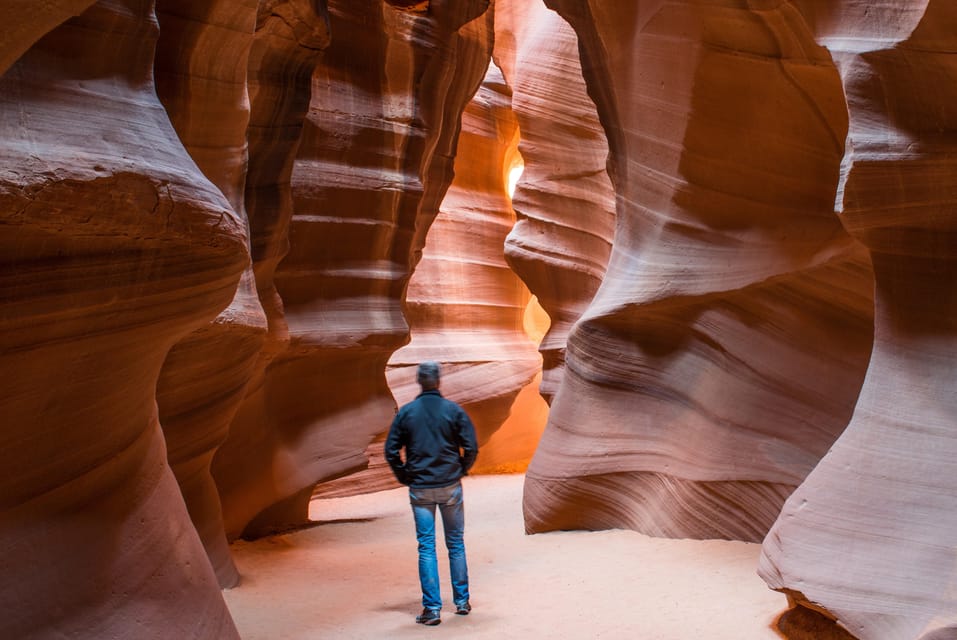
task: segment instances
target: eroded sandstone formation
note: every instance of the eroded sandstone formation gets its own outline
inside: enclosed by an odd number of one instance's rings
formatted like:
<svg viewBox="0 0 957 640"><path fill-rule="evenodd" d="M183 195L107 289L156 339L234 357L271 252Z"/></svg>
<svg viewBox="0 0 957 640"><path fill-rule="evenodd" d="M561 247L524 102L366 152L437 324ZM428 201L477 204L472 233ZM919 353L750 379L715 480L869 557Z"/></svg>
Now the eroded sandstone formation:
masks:
<svg viewBox="0 0 957 640"><path fill-rule="evenodd" d="M402 314L402 297L431 223L452 177L452 163L461 112L481 81L490 58L491 18L486 0L430 2L426 11L370 0L329 2L331 42L314 71L310 106L292 175L294 208L289 228L289 249L275 271L274 280L282 306L289 345L272 359L257 390L258 420L248 425L241 414L245 435L241 452L228 441L215 462L231 480L220 484L229 535L254 535L307 521L307 505L316 484L366 467L366 446L389 424L395 406L383 373L390 354L408 339L408 326Z"/></svg>
<svg viewBox="0 0 957 640"><path fill-rule="evenodd" d="M211 467L221 500L225 532L228 539L236 539L259 510L275 499L275 488L269 478L269 469L256 466L266 461L275 449L276 435L270 431L267 373L273 361L289 347L289 339L282 301L275 285L275 269L288 250L288 235L293 203L291 185L292 168L299 146L312 92L312 74L330 40L329 19L325 3L308 0L269 0L258 3L255 31L248 58L249 125L247 131L248 163L245 187L245 203L251 231L251 249L256 289L267 320L267 334L248 382L243 402L230 425L227 439L217 451Z"/></svg>
<svg viewBox="0 0 957 640"><path fill-rule="evenodd" d="M506 256L511 266L533 292L550 318L550 327L540 346L543 359L542 395L550 401L558 387L564 368L565 346L569 329L586 309L601 282L609 256L614 229L615 194L605 168L609 149L594 104L588 95L579 62L577 36L568 23L538 0L501 0L496 3L496 35L495 56L512 91L512 106L518 121L521 139L519 149L525 167L514 193L513 204L518 220L506 241Z"/></svg>
<svg viewBox="0 0 957 640"><path fill-rule="evenodd" d="M474 422L480 445L478 468L490 468L530 458L535 448L526 451L482 450L497 430L505 423L521 390L532 382L541 368L541 359L524 328L525 311L531 299L527 288L506 263L503 250L505 239L516 221L507 190L510 172L517 163L518 124L511 108L511 95L498 68L492 65L479 92L464 111L455 162L455 177L429 232L423 254L407 289L405 311L411 330L411 342L396 352L389 361L388 380L398 405L411 401L421 391L415 381L415 365L425 360L436 360L443 366L441 393L462 405ZM543 425L525 424L527 430L540 432Z"/></svg>
<svg viewBox="0 0 957 640"><path fill-rule="evenodd" d="M211 321L232 299L248 257L244 224L220 191L204 177L181 144L153 88L152 69L157 26L150 1L105 0L48 32L0 77L0 250L3 262L0 367L5 375L0 397L2 415L0 539L3 582L0 592L0 635L11 638L118 637L237 638L236 633L168 462L155 402L156 381L168 349L181 338ZM11 24L34 19L27 11Z"/></svg>
<svg viewBox="0 0 957 640"><path fill-rule="evenodd" d="M159 417L166 440L168 458L193 521L223 588L237 585L239 576L229 553L223 525L219 494L209 469L214 453L228 433L229 424L238 409L262 345L267 321L259 303L251 263L243 274L232 303L214 320L175 345L166 359L157 387ZM244 193L247 157L246 134L249 118L246 82L248 57L256 22L258 2L215 2L204 6L187 0L157 0L157 14L161 31L154 67L158 93L178 135L197 166L224 194L233 210L246 222Z"/></svg>
<svg viewBox="0 0 957 640"><path fill-rule="evenodd" d="M957 9L950 1L915 1L883 6L853 2L801 4L819 41L831 51L841 75L850 115L848 147L838 199L841 223L871 252L876 282L874 350L853 418L841 438L789 500L764 543L760 572L770 586L786 591L798 607L786 616L799 620L828 616L860 640L925 640L957 637L957 572L954 561L957 538L957 494L954 490L957 452L957 397L951 384L957 355L957 221L953 185L957 177L957 56L954 52ZM808 625L796 622L797 631Z"/></svg>
<svg viewBox="0 0 957 640"><path fill-rule="evenodd" d="M737 2L640 3L627 10L597 2L561 2L548 2L574 25L581 43L582 67L610 144L609 170L617 197L617 224L607 272L590 306L569 333L564 378L553 402L548 427L527 474L525 501L527 530L628 527L654 535L762 540L783 504L845 427L855 403L869 356L872 278L866 255L843 229L832 211L847 124L839 78L826 51L814 42L799 13L786 3L753 11Z"/></svg>

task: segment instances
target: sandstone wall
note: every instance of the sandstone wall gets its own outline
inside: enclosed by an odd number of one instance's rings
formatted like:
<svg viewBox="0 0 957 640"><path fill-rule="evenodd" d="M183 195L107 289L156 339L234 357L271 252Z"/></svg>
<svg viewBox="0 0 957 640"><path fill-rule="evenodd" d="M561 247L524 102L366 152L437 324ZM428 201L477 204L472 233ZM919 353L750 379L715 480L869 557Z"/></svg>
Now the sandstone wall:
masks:
<svg viewBox="0 0 957 640"><path fill-rule="evenodd" d="M386 375L398 405L411 401L421 391L414 378L417 363L433 359L442 365L441 393L463 406L475 425L480 447L477 469L493 468L530 459L534 449L514 449L484 450L485 445L506 421L521 390L533 381L541 368L541 359L525 329L524 316L531 297L526 287L505 262L504 241L516 221L507 190L510 171L517 163L518 124L511 108L511 95L497 66L490 67L483 84L463 114L462 130L456 149L455 176L428 235L423 254L407 289L405 310L411 329L411 342L392 355ZM527 415L519 429L540 433L543 425L532 422L534 415ZM516 435L516 443L529 441Z"/></svg>
<svg viewBox="0 0 957 640"><path fill-rule="evenodd" d="M313 73L310 104L291 177L293 208L288 230L288 250L275 270L274 282L283 310L282 320L289 344L271 359L240 423L234 445L228 441L215 462L224 480L220 484L229 536L254 535L306 522L308 501L316 484L365 468L367 445L390 423L395 405L383 374L388 357L408 339L408 326L402 314L402 298L433 218L452 177L452 163L461 113L481 81L490 58L491 20L487 1L432 1L427 11L391 5L377 0L329 2L331 42Z"/></svg>
<svg viewBox="0 0 957 640"><path fill-rule="evenodd" d="M231 300L248 257L243 220L196 166L180 142L153 88L152 73L157 27L151 3L138 0L105 0L55 28L44 13L43 36L0 77L0 253L3 257L0 368L4 372L0 403L4 426L0 432L1 496L0 635L12 638L93 637L182 638L238 638L215 579L166 459L166 448L157 417L155 388L165 356L174 343L212 320ZM31 11L5 24L33 21Z"/></svg>
<svg viewBox="0 0 957 640"><path fill-rule="evenodd" d="M764 543L760 572L769 585L787 592L798 607L786 616L797 633L806 633L807 619L824 614L862 640L939 639L957 637L957 569L954 562L957 543L957 496L954 492L957 402L952 383L957 350L957 217L953 185L957 174L957 101L957 57L954 53L957 10L951 2L900 2L883 8L857 2L800 3L819 41L830 49L842 79L850 116L848 145L837 203L842 224L871 252L876 282L874 351L853 417L840 439L788 501Z"/></svg>
<svg viewBox="0 0 957 640"><path fill-rule="evenodd" d="M545 435L527 474L525 501L527 530L628 527L655 535L761 540L789 495L843 430L854 406L869 356L872 276L866 255L844 230L832 210L847 125L839 78L826 51L815 43L798 12L786 4L754 12L736 2L641 3L628 11L595 3L549 2L573 24L581 42L582 66L610 145L609 169L617 200L617 222L608 269L592 302L568 335L565 377L555 397Z"/></svg>
<svg viewBox="0 0 957 640"><path fill-rule="evenodd" d="M229 425L243 397L263 342L267 322L257 295L251 262L245 271L230 306L214 320L175 345L166 359L157 386L157 402L170 465L176 476L188 510L222 586L235 586L240 578L229 553L223 525L219 494L209 469L214 453L228 433ZM247 157L246 133L250 117L246 83L249 50L253 41L258 5L257 1L197 3L187 0L158 0L157 13L161 31L154 67L158 93L182 143L204 174L218 187L248 229L244 198Z"/></svg>
<svg viewBox="0 0 957 640"><path fill-rule="evenodd" d="M608 148L594 103L588 95L579 62L577 35L567 22L537 0L500 0L496 5L496 34L495 57L512 91L512 104L520 131L519 151L525 166L512 201L518 220L506 239L506 258L515 272L523 279L549 316L550 326L539 347L543 357L543 378L540 389L544 398L550 402L560 383L564 369L565 345L570 328L586 309L601 282L610 252L615 220L615 194L606 170Z"/></svg>
<svg viewBox="0 0 957 640"><path fill-rule="evenodd" d="M275 286L275 268L289 250L289 224L292 214L292 171L312 93L312 75L331 37L326 3L307 0L267 0L258 4L255 28L248 59L249 126L247 131L248 163L244 193L250 228L252 261L256 290L267 321L267 333L250 375L243 401L229 426L228 436L216 452L211 469L221 501L225 532L228 539L238 538L254 515L277 499L268 464L278 447L269 411L267 373L273 362L288 349L289 339L282 300Z"/></svg>

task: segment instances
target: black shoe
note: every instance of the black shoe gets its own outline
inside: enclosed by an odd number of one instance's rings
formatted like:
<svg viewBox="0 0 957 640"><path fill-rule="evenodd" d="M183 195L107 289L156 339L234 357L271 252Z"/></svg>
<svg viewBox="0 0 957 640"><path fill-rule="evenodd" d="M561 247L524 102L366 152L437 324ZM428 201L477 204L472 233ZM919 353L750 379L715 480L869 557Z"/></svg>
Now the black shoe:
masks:
<svg viewBox="0 0 957 640"><path fill-rule="evenodd" d="M441 623L440 612L437 610L433 610L424 608L419 616L416 617L416 623L431 626L437 625Z"/></svg>
<svg viewBox="0 0 957 640"><path fill-rule="evenodd" d="M469 601L465 601L465 602L457 606L455 614L459 615L468 615L472 608Z"/></svg>

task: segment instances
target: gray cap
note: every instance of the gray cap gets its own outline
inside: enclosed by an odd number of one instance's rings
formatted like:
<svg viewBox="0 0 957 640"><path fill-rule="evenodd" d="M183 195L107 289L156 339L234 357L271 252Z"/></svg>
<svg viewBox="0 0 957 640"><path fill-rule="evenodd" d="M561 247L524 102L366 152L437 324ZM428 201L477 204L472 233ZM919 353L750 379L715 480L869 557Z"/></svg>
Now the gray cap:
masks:
<svg viewBox="0 0 957 640"><path fill-rule="evenodd" d="M417 377L418 383L422 386L432 388L437 387L440 379L440 367L438 363L434 361L426 361L418 364Z"/></svg>

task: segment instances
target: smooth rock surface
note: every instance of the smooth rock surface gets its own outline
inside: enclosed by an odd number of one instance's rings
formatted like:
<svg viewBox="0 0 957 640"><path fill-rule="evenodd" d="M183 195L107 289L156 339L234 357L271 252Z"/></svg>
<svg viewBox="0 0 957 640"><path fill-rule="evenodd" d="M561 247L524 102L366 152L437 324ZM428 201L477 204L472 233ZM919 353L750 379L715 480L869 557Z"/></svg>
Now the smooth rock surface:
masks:
<svg viewBox="0 0 957 640"><path fill-rule="evenodd" d="M847 234L832 211L847 124L838 76L826 51L815 43L799 14L787 4L751 10L735 2L643 3L626 12L600 3L548 3L569 19L581 39L582 67L610 143L609 171L617 196L617 224L607 271L591 304L569 333L565 375L552 404L549 423L526 477L525 510L528 530L626 527L654 535L760 541L792 492L848 424L871 350L872 278L866 254Z"/></svg>
<svg viewBox="0 0 957 640"><path fill-rule="evenodd" d="M323 51L329 45L330 33L325 3L306 0L270 0L259 3L254 36L248 58L249 127L247 133L249 159L245 185L245 203L251 231L251 246L256 290L267 320L267 333L247 385L244 399L229 427L228 436L216 452L211 469L221 500L225 533L229 541L239 537L251 518L266 504L275 499L275 489L268 479L268 469L258 467L275 445L266 400L266 375L272 361L288 348L289 341L281 298L275 288L274 275L276 266L288 251L288 227L292 212L291 173L311 95L311 77Z"/></svg>
<svg viewBox="0 0 957 640"><path fill-rule="evenodd" d="M156 410L156 383L167 351L181 338L212 320L231 300L248 257L244 224L219 190L204 177L181 144L153 88L152 69L157 26L150 1L118 0L101 2L46 34L0 78L0 324L0 367L5 381L0 392L0 464L4 470L0 484L0 574L0 636L7 638L239 638L170 468Z"/></svg>
<svg viewBox="0 0 957 640"><path fill-rule="evenodd" d="M876 283L874 350L853 418L838 442L788 501L763 546L760 573L770 586L789 593L797 607L834 620L860 640L938 640L957 637L957 569L954 562L957 539L957 462L957 399L951 379L957 356L957 200L952 186L957 178L957 57L954 53L957 10L951 2L923 1L874 6L868 3L802 3L819 41L832 51L844 85L850 116L848 146L837 203L843 225L871 251Z"/></svg>
<svg viewBox="0 0 957 640"><path fill-rule="evenodd" d="M266 319L257 295L251 262L244 273L231 304L212 322L175 345L166 360L156 387L159 415L167 445L167 455L193 521L223 588L237 585L240 577L231 559L223 525L219 494L209 469L214 453L228 434L229 426L243 398L266 333ZM154 68L158 94L179 137L198 167L221 191L248 228L244 201L249 115L246 82L249 51L253 41L258 3L253 0L199 4L186 0L158 0L157 15L161 31ZM221 55L225 49L233 53L229 57Z"/></svg>
<svg viewBox="0 0 957 640"><path fill-rule="evenodd" d="M588 95L579 61L577 35L567 22L537 0L504 0L496 3L496 34L495 57L512 92L512 106L518 122L521 140L518 147L525 168L515 187L513 206L519 219L506 239L505 252L510 266L522 278L549 316L550 326L539 348L543 358L542 396L550 402L562 379L568 331L589 305L601 282L610 253L615 221L615 192L605 169L609 150L594 104Z"/></svg>

